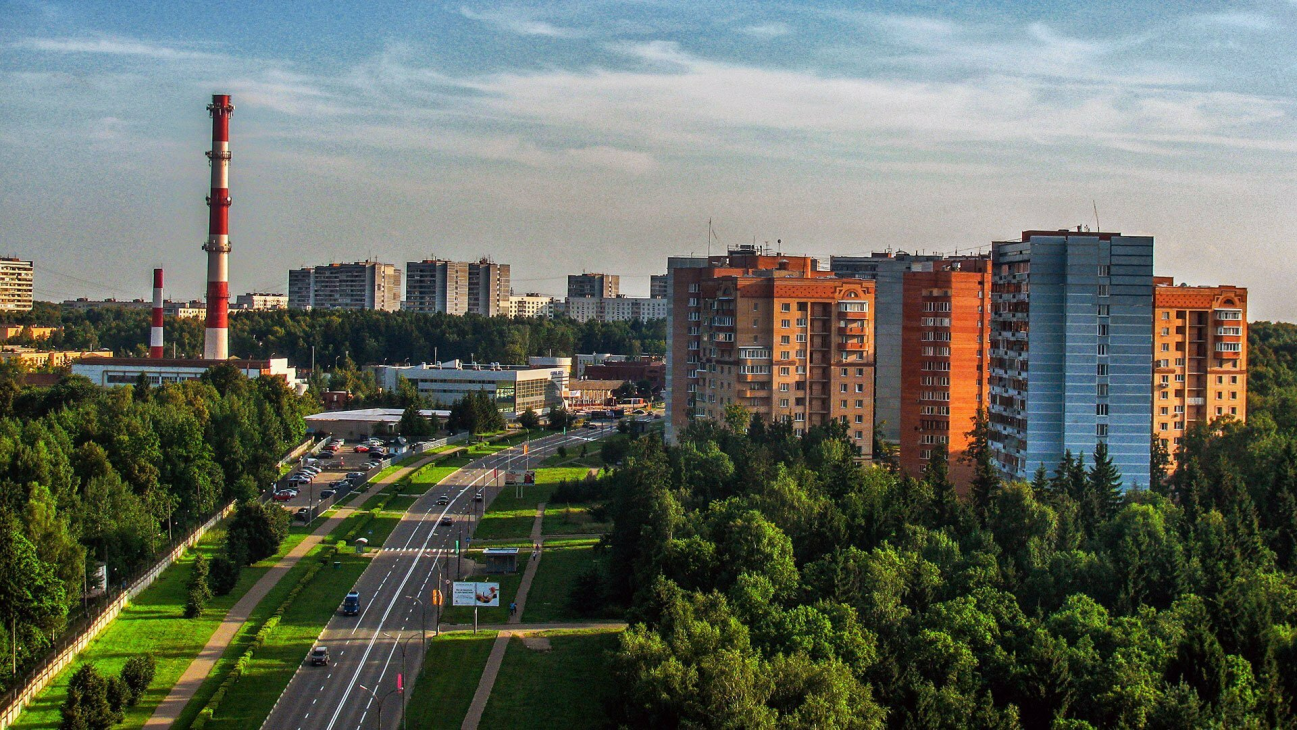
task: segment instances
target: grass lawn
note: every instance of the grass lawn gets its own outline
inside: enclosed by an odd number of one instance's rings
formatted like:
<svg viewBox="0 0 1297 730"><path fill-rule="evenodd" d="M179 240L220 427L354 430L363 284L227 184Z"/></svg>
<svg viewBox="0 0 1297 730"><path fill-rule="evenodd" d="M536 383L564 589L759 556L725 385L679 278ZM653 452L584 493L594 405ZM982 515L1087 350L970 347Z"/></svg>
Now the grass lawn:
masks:
<svg viewBox="0 0 1297 730"><path fill-rule="evenodd" d="M213 598L199 618L187 619L182 617L194 552L190 552L164 571L157 581L135 599L82 654L51 683L24 712L12 727L19 728L51 728L59 725L59 708L65 699L67 683L73 671L83 663L93 662L102 674L117 674L127 659L137 654L151 654L157 662L155 678L138 704L127 711L123 727L140 727L150 716L191 661L196 657L231 607L290 547L301 540L289 537L277 555L243 570L236 588L229 595ZM215 555L225 532L217 527L206 534L196 549L210 559Z"/></svg>
<svg viewBox="0 0 1297 730"><path fill-rule="evenodd" d="M582 504L558 504L551 502L546 505L544 520L542 524L542 534L549 535L554 534L565 535L570 534L574 535L583 534L600 535L610 530L611 524L593 521L589 513L590 505Z"/></svg>
<svg viewBox="0 0 1297 730"><path fill-rule="evenodd" d="M452 730L460 727L469 707L495 638L495 632L444 634L432 640L407 708L408 727L424 730Z"/></svg>
<svg viewBox="0 0 1297 730"><path fill-rule="evenodd" d="M530 556L530 550L519 550L518 571L513 574L483 576L479 575L469 579L478 582L500 582L500 607L478 608L479 624L504 624L508 618L508 606L514 599ZM473 607L446 607L442 613L442 622L450 624L471 624L473 620ZM465 552L465 559L480 560L481 550L470 550ZM455 558L450 559L450 567L453 575Z"/></svg>
<svg viewBox="0 0 1297 730"><path fill-rule="evenodd" d="M551 651L536 651L526 648L520 638L511 639L480 725L483 729L525 727L531 729L554 728L558 729L601 728L608 724L602 704L611 692L607 653L617 648L617 631L554 632L545 633L551 644Z"/></svg>
<svg viewBox="0 0 1297 730"><path fill-rule="evenodd" d="M326 567L317 573L298 595L236 683L231 688L207 727L217 729L257 728L262 724L328 621L333 617L346 593L352 587L369 564L369 560L346 551L332 558L341 562L341 568ZM318 560L318 548L301 563Z"/></svg>
<svg viewBox="0 0 1297 730"><path fill-rule="evenodd" d="M588 619L568 609L568 598L577 577L597 561L594 551L595 539L547 542L524 607L523 623L538 623Z"/></svg>

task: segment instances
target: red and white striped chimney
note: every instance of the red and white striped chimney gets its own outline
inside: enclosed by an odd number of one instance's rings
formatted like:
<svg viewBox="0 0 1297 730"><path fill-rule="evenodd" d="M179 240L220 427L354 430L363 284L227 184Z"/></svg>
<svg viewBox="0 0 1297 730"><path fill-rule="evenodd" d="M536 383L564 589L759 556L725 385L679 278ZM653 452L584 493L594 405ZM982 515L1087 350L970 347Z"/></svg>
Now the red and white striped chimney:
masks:
<svg viewBox="0 0 1297 730"><path fill-rule="evenodd" d="M153 270L153 301L151 319L149 358L154 359L160 359L164 357L164 341L163 336L164 312L163 269L158 268Z"/></svg>
<svg viewBox="0 0 1297 730"><path fill-rule="evenodd" d="M228 358L228 255L231 249L228 232L228 213L231 203L228 181L228 170L231 153L229 149L229 119L234 109L229 95L213 95L212 102L207 108L213 121L212 148L207 154L211 167L211 190L207 200L209 207L209 237L203 248L208 253L206 325L204 347L204 360L224 360Z"/></svg>

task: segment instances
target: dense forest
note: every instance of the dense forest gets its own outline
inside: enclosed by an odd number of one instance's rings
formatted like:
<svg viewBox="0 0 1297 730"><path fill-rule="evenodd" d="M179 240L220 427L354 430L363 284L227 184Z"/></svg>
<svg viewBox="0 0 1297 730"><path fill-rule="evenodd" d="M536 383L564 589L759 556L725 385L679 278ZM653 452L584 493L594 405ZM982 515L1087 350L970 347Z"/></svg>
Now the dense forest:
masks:
<svg viewBox="0 0 1297 730"><path fill-rule="evenodd" d="M1297 727L1297 334L1297 326L1262 323L1253 327L1250 419L1246 424L1224 421L1194 430L1179 454L1179 467L1146 490L1128 492L1103 452L1070 456L1029 483L1001 483L976 440L971 456L978 475L970 494L958 497L940 458L922 479L907 479L889 468L858 466L842 433L818 427L799 439L785 424L768 424L734 409L727 424L694 424L677 447L640 438L602 486L615 529L602 541L605 563L595 582L604 601L629 607L631 624L614 659L617 696L609 706L616 723L632 727L1086 728Z"/></svg>
<svg viewBox="0 0 1297 730"><path fill-rule="evenodd" d="M230 351L246 357L286 356L294 366L309 367L313 361L322 369L336 369L352 364L427 362L457 358L522 365L530 355L572 356L576 353L607 352L632 355L665 353L666 322L577 322L568 318L532 319L370 311L281 311L233 312L230 318ZM40 302L32 312L8 316L6 320L23 324L62 325L63 331L48 344L65 349L108 348L120 355L143 355L148 351L149 311L111 308L82 312ZM167 353L201 356L204 324L201 319L166 319Z"/></svg>
<svg viewBox="0 0 1297 730"><path fill-rule="evenodd" d="M19 387L21 373L10 367L0 368L0 657L0 685L9 686L15 657L19 672L42 653L81 601L83 589L97 562L107 563L110 584L115 585L152 560L171 534L177 538L212 514L221 504L255 495L277 476L277 460L304 437L304 415L312 405L294 394L281 379L248 379L230 366L211 369L201 380L159 387L137 386L102 389L79 377L69 375L50 388Z"/></svg>

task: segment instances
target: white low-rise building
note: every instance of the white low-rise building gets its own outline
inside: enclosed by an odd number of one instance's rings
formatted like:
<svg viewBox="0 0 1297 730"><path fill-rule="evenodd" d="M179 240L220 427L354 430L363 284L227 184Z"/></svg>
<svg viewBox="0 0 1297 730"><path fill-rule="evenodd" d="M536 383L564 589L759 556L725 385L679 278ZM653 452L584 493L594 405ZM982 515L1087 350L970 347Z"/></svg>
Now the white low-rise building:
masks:
<svg viewBox="0 0 1297 730"><path fill-rule="evenodd" d="M134 385L143 372L153 385L181 382L198 378L209 369L219 364L232 365L249 378L255 378L263 375L283 378L289 386L299 386L296 369L289 366L287 358L274 358L262 360L238 359L219 361L197 359L84 357L72 364L72 373L86 377L99 386Z"/></svg>
<svg viewBox="0 0 1297 730"><path fill-rule="evenodd" d="M401 376L413 384L419 392L441 407L448 408L471 392L484 391L496 402L498 409L509 418L530 408L539 413L564 403L569 375L569 367L540 367L461 362L455 361L405 366L372 366L377 384L388 391L395 390Z"/></svg>

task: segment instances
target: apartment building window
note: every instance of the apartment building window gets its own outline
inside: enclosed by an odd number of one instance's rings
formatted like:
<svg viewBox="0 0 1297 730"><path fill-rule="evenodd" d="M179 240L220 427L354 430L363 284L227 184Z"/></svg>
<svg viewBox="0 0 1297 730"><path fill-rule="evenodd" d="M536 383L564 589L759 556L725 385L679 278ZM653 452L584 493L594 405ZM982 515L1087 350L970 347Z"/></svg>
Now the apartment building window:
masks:
<svg viewBox="0 0 1297 730"><path fill-rule="evenodd" d="M1160 352L1170 352L1170 347L1169 343L1164 342L1160 344Z"/></svg>
<svg viewBox="0 0 1297 730"><path fill-rule="evenodd" d="M688 293L695 293L699 292L699 284L695 283L688 284Z"/></svg>
<svg viewBox="0 0 1297 730"><path fill-rule="evenodd" d="M859 424L863 423L863 415L857 414L854 418L854 423Z"/></svg>
<svg viewBox="0 0 1297 730"><path fill-rule="evenodd" d="M759 302L754 302L753 305L753 311L759 311Z"/></svg>
<svg viewBox="0 0 1297 730"><path fill-rule="evenodd" d="M863 431L859 430L855 430L855 434L854 438L858 440L863 439Z"/></svg>
<svg viewBox="0 0 1297 730"><path fill-rule="evenodd" d="M1237 417L1238 411L1237 407L1231 407L1230 410L1230 414Z"/></svg>
<svg viewBox="0 0 1297 730"><path fill-rule="evenodd" d="M796 350L796 359L806 359L806 350Z"/></svg>
<svg viewBox="0 0 1297 730"><path fill-rule="evenodd" d="M693 307L698 306L698 298L694 297L688 298L688 306Z"/></svg>
<svg viewBox="0 0 1297 730"><path fill-rule="evenodd" d="M1168 392L1164 390L1159 393L1159 399L1164 400L1168 400L1169 398L1169 394Z"/></svg>
<svg viewBox="0 0 1297 730"><path fill-rule="evenodd" d="M779 392L789 392L789 383L779 383Z"/></svg>
<svg viewBox="0 0 1297 730"><path fill-rule="evenodd" d="M864 400L860 399L856 399L854 403L854 407L857 408L863 408L864 406Z"/></svg>
<svg viewBox="0 0 1297 730"><path fill-rule="evenodd" d="M782 376L788 376L790 373L790 368L785 366L779 368L779 374ZM785 353L781 353L782 355L782 359L788 359L786 351Z"/></svg>
<svg viewBox="0 0 1297 730"><path fill-rule="evenodd" d="M790 359L791 351L780 351L780 360L786 360Z"/></svg>
<svg viewBox="0 0 1297 730"><path fill-rule="evenodd" d="M794 414L794 421L800 422L805 421L805 414L800 412Z"/></svg>
<svg viewBox="0 0 1297 730"><path fill-rule="evenodd" d="M1229 395L1229 399L1232 400L1237 400L1237 391L1230 391Z"/></svg>
<svg viewBox="0 0 1297 730"><path fill-rule="evenodd" d="M790 344L790 337L787 335L781 335L780 338L780 345L786 345Z"/></svg>
<svg viewBox="0 0 1297 730"><path fill-rule="evenodd" d="M840 408L844 409L848 407L848 401L844 399L843 399L841 400L840 401ZM845 419L845 415L843 418Z"/></svg>
<svg viewBox="0 0 1297 730"><path fill-rule="evenodd" d="M1109 316L1110 306L1106 304L1097 305L1097 316Z"/></svg>
<svg viewBox="0 0 1297 730"><path fill-rule="evenodd" d="M690 312L688 316L688 321L700 321L700 312Z"/></svg>
<svg viewBox="0 0 1297 730"><path fill-rule="evenodd" d="M781 319L781 328L790 328L792 322L788 319Z"/></svg>
<svg viewBox="0 0 1297 730"><path fill-rule="evenodd" d="M1181 383L1185 382L1185 374L1181 373L1177 373L1175 376L1176 383Z"/></svg>
<svg viewBox="0 0 1297 730"><path fill-rule="evenodd" d="M1109 325L1106 323L1099 323L1097 326L1097 336L1104 337L1109 335Z"/></svg>
<svg viewBox="0 0 1297 730"><path fill-rule="evenodd" d="M1220 375L1216 376L1216 383L1219 384L1223 384L1224 382L1224 376L1218 376Z"/></svg>
<svg viewBox="0 0 1297 730"><path fill-rule="evenodd" d="M1161 332L1161 336L1169 336L1170 332L1169 328L1162 328Z"/></svg>
<svg viewBox="0 0 1297 730"><path fill-rule="evenodd" d="M841 368L841 376L844 377L848 377L849 373L849 369L844 367L845 368Z"/></svg>
<svg viewBox="0 0 1297 730"><path fill-rule="evenodd" d="M796 323L796 327L806 327L808 319L802 316L801 318L797 318Z"/></svg>
<svg viewBox="0 0 1297 730"><path fill-rule="evenodd" d="M1223 414L1223 407L1216 407L1215 410L1215 415L1218 416L1222 416Z"/></svg>
<svg viewBox="0 0 1297 730"><path fill-rule="evenodd" d="M759 320L754 318L752 321L752 327L756 329L759 325Z"/></svg>
<svg viewBox="0 0 1297 730"><path fill-rule="evenodd" d="M863 368L857 368L856 371L856 375L859 377L863 377L865 373L865 369Z"/></svg>
<svg viewBox="0 0 1297 730"><path fill-rule="evenodd" d="M807 342L807 335L803 333L796 334L796 342L803 343Z"/></svg>
<svg viewBox="0 0 1297 730"><path fill-rule="evenodd" d="M1110 276L1111 266L1102 264L1097 266L1098 272L1098 276L1103 277Z"/></svg>
<svg viewBox="0 0 1297 730"><path fill-rule="evenodd" d="M1168 311L1165 311L1161 312L1161 319L1165 320L1169 320L1170 318L1170 314Z"/></svg>
<svg viewBox="0 0 1297 730"><path fill-rule="evenodd" d="M1096 416L1108 416L1108 403L1097 403L1095 407L1095 412Z"/></svg>
<svg viewBox="0 0 1297 730"><path fill-rule="evenodd" d="M1184 413L1184 405L1174 405L1174 412L1177 416Z"/></svg>
<svg viewBox="0 0 1297 730"><path fill-rule="evenodd" d="M1097 292L1098 296L1105 297L1110 295L1110 285L1106 284L1100 284L1097 288Z"/></svg>
<svg viewBox="0 0 1297 730"><path fill-rule="evenodd" d="M796 370L797 374L802 375L806 374L806 367L803 365L797 365Z"/></svg>
<svg viewBox="0 0 1297 730"><path fill-rule="evenodd" d="M1104 423L1096 423L1095 433L1096 437L1103 438L1108 437L1108 424Z"/></svg>
<svg viewBox="0 0 1297 730"><path fill-rule="evenodd" d="M1169 424L1166 422L1163 422L1159 423L1159 430L1161 431L1165 431L1169 430Z"/></svg>
<svg viewBox="0 0 1297 730"><path fill-rule="evenodd" d="M1175 364L1177 367L1181 367L1185 365L1185 358L1176 358L1175 360Z"/></svg>
<svg viewBox="0 0 1297 730"><path fill-rule="evenodd" d="M1099 356L1108 356L1108 345L1105 343L1098 343L1096 350L1096 354Z"/></svg>
<svg viewBox="0 0 1297 730"><path fill-rule="evenodd" d="M1238 382L1238 377L1237 375L1233 375L1231 376L1230 377L1230 384L1237 384Z"/></svg>
<svg viewBox="0 0 1297 730"><path fill-rule="evenodd" d="M779 406L782 408L789 408L789 398L783 398L779 400Z"/></svg>
<svg viewBox="0 0 1297 730"><path fill-rule="evenodd" d="M843 383L841 384L840 385L840 392L844 393L848 392L848 385L847 383Z"/></svg>
<svg viewBox="0 0 1297 730"><path fill-rule="evenodd" d="M1109 384L1105 383L1098 383L1097 386L1097 397L1108 397L1109 393Z"/></svg>
<svg viewBox="0 0 1297 730"><path fill-rule="evenodd" d="M855 383L855 393L864 393L864 385L861 383ZM1233 397L1233 394L1230 396Z"/></svg>
<svg viewBox="0 0 1297 730"><path fill-rule="evenodd" d="M1162 406L1159 410L1159 416L1165 416L1169 415L1168 411L1169 411L1168 407Z"/></svg>
<svg viewBox="0 0 1297 730"><path fill-rule="evenodd" d="M784 302L786 303L781 303L780 308L780 312L791 312L790 303ZM783 325L787 327L787 324Z"/></svg>

